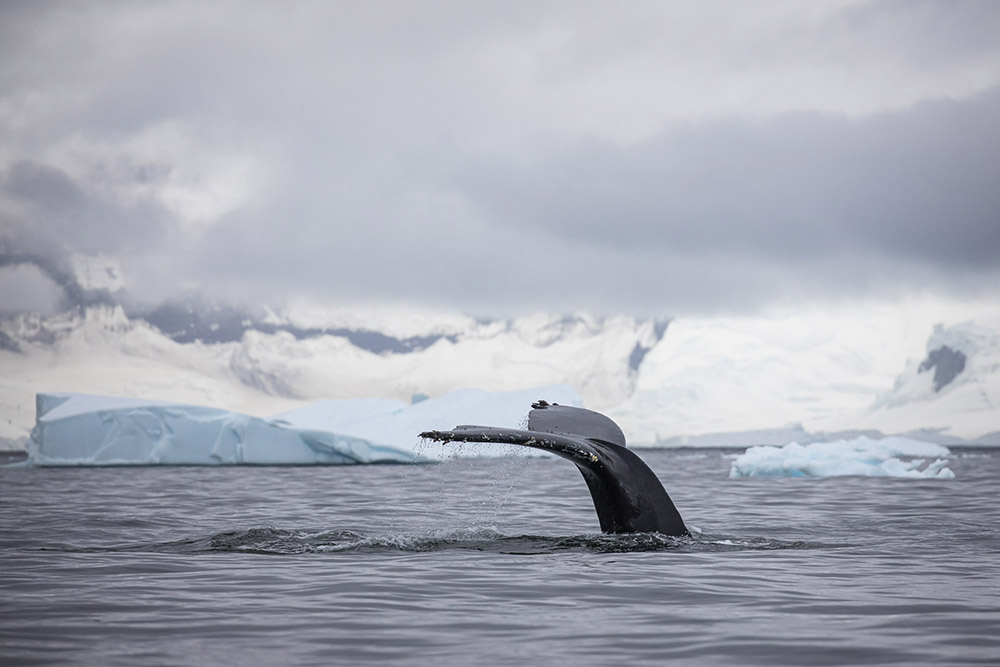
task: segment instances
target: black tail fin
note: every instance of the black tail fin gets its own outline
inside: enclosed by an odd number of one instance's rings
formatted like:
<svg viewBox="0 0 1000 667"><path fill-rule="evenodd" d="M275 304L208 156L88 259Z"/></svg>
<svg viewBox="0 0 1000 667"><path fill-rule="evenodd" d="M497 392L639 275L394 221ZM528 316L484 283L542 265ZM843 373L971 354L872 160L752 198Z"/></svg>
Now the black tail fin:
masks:
<svg viewBox="0 0 1000 667"><path fill-rule="evenodd" d="M633 452L625 448L625 438L620 428L606 416L584 409L557 405L538 401L529 415L529 430L473 426L460 426L450 431L429 431L419 434L424 438L445 442L483 442L512 444L545 450L572 461L581 472L591 493L602 530L609 533L654 532L675 536L687 535L688 531L679 513L654 472Z"/></svg>

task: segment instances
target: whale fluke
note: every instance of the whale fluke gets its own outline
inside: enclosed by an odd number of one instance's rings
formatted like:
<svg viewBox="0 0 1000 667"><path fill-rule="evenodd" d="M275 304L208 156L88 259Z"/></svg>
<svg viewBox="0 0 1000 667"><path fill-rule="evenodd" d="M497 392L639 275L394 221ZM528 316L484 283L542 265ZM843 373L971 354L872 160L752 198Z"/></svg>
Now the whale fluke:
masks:
<svg viewBox="0 0 1000 667"><path fill-rule="evenodd" d="M625 436L616 423L604 415L589 410L538 401L532 405L527 430L466 425L457 426L451 431L429 431L421 433L420 437L442 442L482 442L512 444L548 451L573 462L581 472L591 493L602 531L609 533L658 532L672 537L689 534L682 518L654 472L633 452L626 448Z"/></svg>

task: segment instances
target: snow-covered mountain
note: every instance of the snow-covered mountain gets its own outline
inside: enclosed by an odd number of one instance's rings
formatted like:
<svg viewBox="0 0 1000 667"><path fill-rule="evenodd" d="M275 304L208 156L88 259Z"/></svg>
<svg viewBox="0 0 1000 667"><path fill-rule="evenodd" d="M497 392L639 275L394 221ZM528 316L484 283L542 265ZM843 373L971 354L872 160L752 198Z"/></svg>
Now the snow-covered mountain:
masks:
<svg viewBox="0 0 1000 667"><path fill-rule="evenodd" d="M384 398L409 402L463 388L504 391L559 384L570 384L589 407L609 413L637 445L785 444L866 433L907 434L946 443L977 439L1000 444L1000 323L997 309L978 312L975 322L963 321L969 312L919 309L901 316L900 308L876 307L772 313L765 316L680 318L670 322L648 318L538 315L488 321L451 313L394 309L333 311L297 306L284 312L173 305L143 311L98 303L50 316L19 314L0 318L0 440L22 442L35 421L34 395L44 392L71 392L133 397L215 407L264 417L332 398Z"/></svg>
<svg viewBox="0 0 1000 667"><path fill-rule="evenodd" d="M936 324L926 344L926 354L921 360L911 359L890 390L880 396L871 410L857 419L858 427L876 429L886 432L906 432L932 440L946 442L949 437L976 439L994 444L1000 443L1000 327L987 327L972 321L949 327Z"/></svg>
<svg viewBox="0 0 1000 667"><path fill-rule="evenodd" d="M462 388L498 391L570 383L590 407L605 410L624 401L633 391L642 359L664 334L666 322L626 317L540 316L488 321L453 315L437 318L373 312L367 320L328 312L267 313L266 318L212 321L211 313L193 316L207 334L191 336L192 329L162 331L142 316L129 316L121 306L96 305L49 317L22 314L0 321L0 368L0 412L4 417L0 438L17 439L27 434L35 420L34 394L53 391L138 397L214 407L263 416L298 408L315 401L336 398L378 397L410 401Z"/></svg>
<svg viewBox="0 0 1000 667"><path fill-rule="evenodd" d="M1000 326L996 310L979 314L988 325L959 321L953 325L932 324L934 313L920 311L902 316L899 309L872 307L853 311L790 311L763 317L679 319L672 323L665 337L645 358L633 394L610 413L636 441L673 445L783 444L795 440L801 443L869 433L904 434L945 443L979 440L1000 445ZM956 320L968 313L956 312Z"/></svg>

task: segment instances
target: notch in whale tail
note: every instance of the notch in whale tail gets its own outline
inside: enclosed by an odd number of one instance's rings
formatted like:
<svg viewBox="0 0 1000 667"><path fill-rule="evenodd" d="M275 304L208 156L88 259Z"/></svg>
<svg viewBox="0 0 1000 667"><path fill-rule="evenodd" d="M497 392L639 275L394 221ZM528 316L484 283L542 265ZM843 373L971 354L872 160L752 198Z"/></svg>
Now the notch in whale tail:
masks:
<svg viewBox="0 0 1000 667"><path fill-rule="evenodd" d="M656 532L672 536L684 536L689 533L679 513L656 475L637 455L627 448L624 434L614 421L602 414L584 409L538 401L532 405L527 430L477 426L458 426L449 431L429 431L421 433L420 437L442 442L483 442L512 444L548 451L573 462L581 472L591 493L602 531L609 533Z"/></svg>

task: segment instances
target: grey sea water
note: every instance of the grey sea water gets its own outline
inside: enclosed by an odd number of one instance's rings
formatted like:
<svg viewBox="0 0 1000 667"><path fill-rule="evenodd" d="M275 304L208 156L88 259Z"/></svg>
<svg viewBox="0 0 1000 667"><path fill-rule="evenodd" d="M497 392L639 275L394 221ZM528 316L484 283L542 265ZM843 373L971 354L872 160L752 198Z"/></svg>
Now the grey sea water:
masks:
<svg viewBox="0 0 1000 667"><path fill-rule="evenodd" d="M861 478L729 480L727 451L642 451L671 494L689 526L701 529L693 538L601 535L585 483L572 465L560 459L465 459L419 466L0 469L0 662L6 665L375 664L397 665L684 664L715 665L949 665L1000 664L1000 450L955 448L952 480Z"/></svg>

